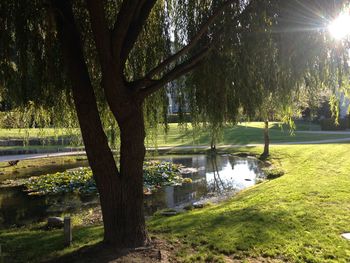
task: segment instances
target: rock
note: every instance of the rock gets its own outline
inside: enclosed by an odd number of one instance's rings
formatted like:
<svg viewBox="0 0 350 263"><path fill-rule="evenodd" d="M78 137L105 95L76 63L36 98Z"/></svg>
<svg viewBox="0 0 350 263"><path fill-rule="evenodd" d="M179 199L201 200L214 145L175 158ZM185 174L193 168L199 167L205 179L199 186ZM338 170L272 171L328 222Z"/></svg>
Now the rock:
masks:
<svg viewBox="0 0 350 263"><path fill-rule="evenodd" d="M234 155L240 157L245 158L249 156L249 155L250 154L241 152Z"/></svg>
<svg viewBox="0 0 350 263"><path fill-rule="evenodd" d="M202 208L204 208L205 204L204 206L204 203L196 202L194 204L193 202L193 207L197 209Z"/></svg>
<svg viewBox="0 0 350 263"><path fill-rule="evenodd" d="M343 233L341 236L345 239L350 240L350 233Z"/></svg>
<svg viewBox="0 0 350 263"><path fill-rule="evenodd" d="M64 220L62 218L58 217L49 217L47 220L47 227L50 228L59 228L63 227L64 223Z"/></svg>
<svg viewBox="0 0 350 263"><path fill-rule="evenodd" d="M179 167L179 170L181 174L190 174L198 172L198 169L196 168L181 167L180 169Z"/></svg>
<svg viewBox="0 0 350 263"><path fill-rule="evenodd" d="M264 164L265 167L269 167L273 165L272 164L270 161L265 161Z"/></svg>
<svg viewBox="0 0 350 263"><path fill-rule="evenodd" d="M192 210L194 208L192 204L188 205L187 205L182 208L185 210Z"/></svg>
<svg viewBox="0 0 350 263"><path fill-rule="evenodd" d="M175 211L164 211L160 213L162 214L160 215L167 216L173 216L179 214Z"/></svg>
<svg viewBox="0 0 350 263"><path fill-rule="evenodd" d="M12 160L14 161L10 161L8 162L9 166L16 166L18 164L19 160Z"/></svg>

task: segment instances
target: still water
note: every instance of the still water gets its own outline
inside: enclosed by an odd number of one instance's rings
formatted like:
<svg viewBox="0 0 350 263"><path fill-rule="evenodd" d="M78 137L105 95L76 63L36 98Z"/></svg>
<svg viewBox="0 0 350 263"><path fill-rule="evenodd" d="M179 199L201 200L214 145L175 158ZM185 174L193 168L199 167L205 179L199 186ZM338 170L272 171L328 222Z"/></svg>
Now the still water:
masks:
<svg viewBox="0 0 350 263"><path fill-rule="evenodd" d="M160 160L169 161L191 168L184 176L192 179L192 183L179 186L171 186L165 187L150 195L145 197L145 215L151 215L159 209L181 207L203 199L208 197L224 195L228 193L232 193L254 185L263 178L263 174L259 164L258 160L251 158L243 158L228 156L217 156L213 157L204 155L196 155L192 156L171 156L152 158ZM20 188L10 187L12 188L0 188L0 228L17 225L18 226L45 220L49 216L59 216L63 213L73 213L82 209L94 207L98 205L99 201L97 195L83 196L75 194L70 194L51 196L30 196L22 192Z"/></svg>

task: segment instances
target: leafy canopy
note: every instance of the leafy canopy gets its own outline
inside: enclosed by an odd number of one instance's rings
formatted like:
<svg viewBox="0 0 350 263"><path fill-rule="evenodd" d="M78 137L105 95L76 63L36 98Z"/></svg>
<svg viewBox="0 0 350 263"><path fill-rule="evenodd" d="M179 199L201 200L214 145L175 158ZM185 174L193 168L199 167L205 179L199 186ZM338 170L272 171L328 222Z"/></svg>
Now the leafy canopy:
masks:
<svg viewBox="0 0 350 263"><path fill-rule="evenodd" d="M277 94L281 103L288 103L289 95L303 87L309 90L316 90L323 86L338 88L346 85L348 81L343 77L348 75L348 55L346 43L337 43L329 37L326 27L330 20L336 16L347 1L325 1L240 0L234 1L218 0L189 1L185 0L160 0L156 3L125 64L125 82L137 81L151 72L155 79L162 79L171 68L206 49L210 50L197 68L179 75L173 86L182 108L187 108L192 113L194 122L207 121L217 128L223 123L228 121L235 122L240 109L249 114L253 114L263 101L267 94ZM65 76L65 67L63 63L50 1L42 0L2 0L0 4L0 22L3 26L0 31L0 102L8 104L10 108L39 109L33 114L45 119L44 125L76 125L69 80ZM77 0L74 3L74 14L82 36L86 61L97 97L100 111L105 127L114 129L116 125L111 117L100 85L102 76L99 65L88 12L85 1ZM170 88L164 81L165 88L148 97L144 105L147 126L153 126L160 121L166 122L167 102L166 90ZM121 8L123 0L104 0L104 7L109 27L111 29ZM171 55L185 47L187 44L192 46L162 71L153 70ZM204 26L207 30L198 39L198 34ZM180 77L185 73L189 73L184 77Z"/></svg>

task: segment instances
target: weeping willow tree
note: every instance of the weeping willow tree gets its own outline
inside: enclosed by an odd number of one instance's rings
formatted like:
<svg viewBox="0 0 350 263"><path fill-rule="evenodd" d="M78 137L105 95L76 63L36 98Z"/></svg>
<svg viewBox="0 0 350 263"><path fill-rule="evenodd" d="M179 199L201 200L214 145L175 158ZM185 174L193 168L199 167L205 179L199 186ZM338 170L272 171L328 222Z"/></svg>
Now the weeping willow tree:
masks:
<svg viewBox="0 0 350 263"><path fill-rule="evenodd" d="M324 90L333 89L335 93L341 90L347 90L349 86L348 48L349 44L347 40L339 42L335 41L328 32L328 26L331 20L344 8L349 8L345 5L345 1L310 1L306 2L296 1L263 1L254 4L259 5L258 12L251 12L246 16L242 16L240 20L240 26L247 29L240 32L240 48L235 53L240 57L237 70L232 73L239 74L239 80L234 83L241 91L245 88L253 92L247 96L240 97L249 100L239 104L244 107L249 106L247 114L260 118L264 119L264 151L262 156L268 156L270 140L269 135L269 118L276 118L288 124L293 131L294 127L292 117L297 113L300 97L313 97ZM255 101L252 105L251 99ZM333 110L336 115L337 110Z"/></svg>
<svg viewBox="0 0 350 263"><path fill-rule="evenodd" d="M40 106L52 120L63 124L75 120L79 123L89 162L99 191L104 225L104 242L120 247L135 247L143 245L147 240L143 210L143 162L145 154L145 124L151 126L166 119L167 98L165 93L167 84L186 75L186 84L175 90L189 106L194 123L207 122L215 129L220 128L223 123L236 120L239 109L243 107L246 113L252 114L262 101L264 86L251 82L249 64L259 67L258 58L248 54L256 49L256 42L267 27L286 28L289 24L288 19L281 20L285 14L298 20L299 11L293 10L293 5L286 6L286 1L206 0L202 1L174 0L107 0L103 1L87 0L2 0L0 4L1 35L0 50L0 67L1 97L11 102L12 107L25 107L30 103ZM286 80L270 87L273 91L277 86L283 92L296 86L308 68L319 66L316 55L299 58L300 53L297 47L312 46L316 43L323 44L327 39L313 38L314 33L306 38L298 32L292 32L293 38L284 30L272 37L277 44L266 48L278 50L280 80ZM120 161L116 164L106 135L109 129L119 129L115 135L120 142ZM327 1L295 1L303 4L303 14L314 16L309 8L322 7L326 15L335 8L327 5ZM261 63L263 70L253 70L254 74L271 74L265 64ZM294 65L294 59L303 66ZM241 52L246 47L250 52ZM330 61L328 54L324 61ZM253 33L255 38L248 38ZM291 50L297 49L294 55Z"/></svg>
<svg viewBox="0 0 350 263"><path fill-rule="evenodd" d="M255 102L248 110L247 114L255 118L261 119L264 123L264 150L261 157L267 157L269 153L270 138L269 133L269 120L274 119L283 120L291 125L291 111L297 99L295 95L299 87L297 78L288 77L288 85L282 86L284 72L281 69L283 61L279 59L279 51L278 45L280 40L275 38L281 34L276 32L278 26L285 31L289 29L294 18L292 16L289 23L283 27L280 26L281 20L285 14L286 8L276 2L273 5L270 1L260 2L260 11L264 14L256 13L251 13L240 20L241 27L248 28L240 33L240 47L237 53L240 61L239 68L237 68L240 77L237 84L242 89L247 88L254 92L249 94L248 101L254 96ZM295 68L287 66L289 71L294 72ZM280 12L276 12L276 8L280 8ZM246 101L243 105L249 105ZM299 12L292 12L293 15ZM278 13L278 17L273 15ZM306 68L302 70L305 72Z"/></svg>

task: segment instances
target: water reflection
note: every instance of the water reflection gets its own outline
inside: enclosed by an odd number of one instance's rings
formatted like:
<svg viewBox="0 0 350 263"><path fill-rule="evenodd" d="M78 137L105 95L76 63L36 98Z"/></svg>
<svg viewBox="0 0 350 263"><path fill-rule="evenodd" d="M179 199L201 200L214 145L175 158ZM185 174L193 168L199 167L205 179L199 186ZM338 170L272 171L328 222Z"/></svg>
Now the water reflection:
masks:
<svg viewBox="0 0 350 263"><path fill-rule="evenodd" d="M69 194L50 196L29 196L25 193L24 193L20 187L13 187L11 188L0 188L0 227L8 227L14 225L24 225L45 220L49 216L55 216L60 215L63 213L68 213L77 211L83 208L98 206L98 198L96 195L90 196L82 196L75 194Z"/></svg>
<svg viewBox="0 0 350 263"><path fill-rule="evenodd" d="M177 164L181 164L187 167L195 167L197 171L183 176L192 178L192 183L179 186L170 186L160 189L152 195L145 197L145 215L151 215L159 209L168 208L172 208L185 205L199 200L204 197L223 194L229 191L237 191L251 186L255 184L257 179L263 175L258 163L257 159L230 157L232 156L214 156L197 155L193 156L184 156L164 157L156 158L165 161L171 161ZM96 195L90 196L82 196L71 194L44 197L28 196L22 192L20 188L0 188L0 227L7 227L11 225L21 225L44 220L49 216L58 216L64 213L74 212L86 207L92 207L98 205L98 198Z"/></svg>
<svg viewBox="0 0 350 263"><path fill-rule="evenodd" d="M145 204L145 211L147 215L151 215L160 208L173 208L189 204L208 196L215 196L234 191L238 191L254 185L264 176L259 164L258 160L251 158L241 158L229 156L213 156L197 155L195 156L167 157L160 158L166 161L171 161L175 163L183 164L187 167L195 167L198 171L192 174L184 175L192 179L192 184L177 186L172 186L159 190L156 194L146 197Z"/></svg>
<svg viewBox="0 0 350 263"><path fill-rule="evenodd" d="M248 187L252 186L256 184L256 179L262 176L262 173L256 159L241 158L237 158L229 157L226 158L214 156L209 158L211 163L210 170L207 171L206 175L206 179L208 187L208 192L216 192L220 193L226 191L236 190L241 190Z"/></svg>

